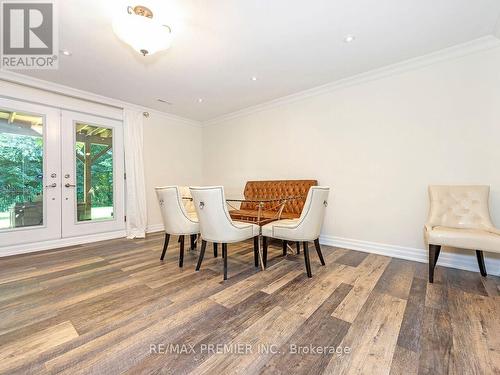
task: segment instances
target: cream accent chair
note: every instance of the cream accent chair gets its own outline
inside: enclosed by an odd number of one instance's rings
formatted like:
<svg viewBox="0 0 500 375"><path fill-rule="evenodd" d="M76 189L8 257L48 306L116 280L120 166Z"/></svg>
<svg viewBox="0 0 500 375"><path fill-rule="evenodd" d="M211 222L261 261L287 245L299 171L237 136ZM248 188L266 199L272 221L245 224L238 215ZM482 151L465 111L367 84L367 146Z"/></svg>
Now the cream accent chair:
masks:
<svg viewBox="0 0 500 375"><path fill-rule="evenodd" d="M286 255L286 247L287 241L294 242L303 242L303 249L307 276L312 278L309 256L308 245L308 241L314 241L318 256L322 265L325 265L319 242L319 238L321 229L324 219L326 208L328 204L329 187L317 186L312 186L309 191L301 214L300 218L296 219L288 219L280 220L267 224L262 227L264 264L267 265L267 238L270 237L283 240L283 255Z"/></svg>
<svg viewBox="0 0 500 375"><path fill-rule="evenodd" d="M224 275L223 279L227 281L227 244L230 243L240 242L252 238L254 239L254 262L256 267L258 267L258 246L259 226L251 223L233 222L228 213L223 186L215 186L211 187L190 187L191 192L200 223L200 227L202 242L199 258L195 271L199 271L205 252L207 241L215 243L222 243L222 254L224 261Z"/></svg>
<svg viewBox="0 0 500 375"><path fill-rule="evenodd" d="M491 220L489 209L489 186L429 186L430 208L429 217L424 229L425 239L429 247L429 282L433 284L434 276L434 271L442 246L473 250L475 250L480 271L482 276L487 276L484 260L483 251L500 253L500 230L495 228Z"/></svg>
<svg viewBox="0 0 500 375"><path fill-rule="evenodd" d="M160 260L164 260L169 241L170 235L179 235L180 248L179 267L183 267L184 249L184 235L190 235L191 239L191 249L195 248L195 242L199 229L198 219L193 204L190 200L182 199L184 197L190 198L189 187L168 186L155 188L161 211L165 233L165 237L163 251Z"/></svg>

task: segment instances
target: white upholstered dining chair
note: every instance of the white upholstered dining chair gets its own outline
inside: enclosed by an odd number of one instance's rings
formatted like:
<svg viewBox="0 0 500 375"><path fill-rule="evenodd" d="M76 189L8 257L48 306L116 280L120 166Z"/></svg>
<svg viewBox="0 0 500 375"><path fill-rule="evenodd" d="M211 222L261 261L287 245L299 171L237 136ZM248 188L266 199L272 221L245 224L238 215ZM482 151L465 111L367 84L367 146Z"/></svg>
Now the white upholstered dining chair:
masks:
<svg viewBox="0 0 500 375"><path fill-rule="evenodd" d="M169 241L171 235L178 235L180 244L179 268L183 266L184 250L184 241L185 235L189 235L191 239L191 249L195 248L196 238L199 232L199 225L197 215L195 211L193 203L188 199L182 199L190 197L190 192L188 187L169 186L155 188L160 207L165 233L165 237L162 254L160 260L164 259L167 249Z"/></svg>
<svg viewBox="0 0 500 375"><path fill-rule="evenodd" d="M500 230L494 227L489 213L489 186L435 186L429 186L430 208L428 219L424 229L425 239L429 247L429 282L433 284L434 276L434 271L442 246L471 250L475 250L480 271L482 276L487 276L483 251L500 253Z"/></svg>
<svg viewBox="0 0 500 375"><path fill-rule="evenodd" d="M328 204L329 187L319 186L312 186L309 191L300 217L296 219L287 219L275 221L265 225L262 227L264 264L267 265L267 241L269 237L283 240L283 255L286 255L287 242L303 243L303 250L307 275L308 277L312 277L308 247L308 242L313 240L319 258L322 265L325 265L319 242L319 238L321 229L324 219L326 208Z"/></svg>
<svg viewBox="0 0 500 375"><path fill-rule="evenodd" d="M227 281L227 247L228 243L240 242L252 238L254 239L254 262L256 267L258 267L258 246L259 226L251 223L245 223L233 221L230 217L227 208L223 186L214 186L212 187L190 187L191 192L199 220L202 243L196 270L199 271L205 252L207 242L222 243L222 253L224 265L224 275L223 279Z"/></svg>

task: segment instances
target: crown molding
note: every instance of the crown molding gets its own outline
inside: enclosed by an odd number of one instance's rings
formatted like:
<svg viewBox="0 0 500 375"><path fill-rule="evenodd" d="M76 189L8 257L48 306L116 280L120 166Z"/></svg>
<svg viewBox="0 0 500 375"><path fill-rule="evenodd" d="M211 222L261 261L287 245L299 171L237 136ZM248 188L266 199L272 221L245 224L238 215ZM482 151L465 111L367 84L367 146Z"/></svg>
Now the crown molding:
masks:
<svg viewBox="0 0 500 375"><path fill-rule="evenodd" d="M203 124L199 121L172 114L167 112L160 111L155 109L146 107L142 107L135 105L136 106L132 108L150 113L150 114L162 116L173 121L179 122L185 125L201 128ZM127 107L130 108L132 107Z"/></svg>
<svg viewBox="0 0 500 375"><path fill-rule="evenodd" d="M174 121L180 122L184 124L199 127L203 124L201 122L169 113L127 102L86 91L29 76L0 69L0 80L7 82L41 90L68 97L98 104L119 109L131 109L146 112L163 116Z"/></svg>
<svg viewBox="0 0 500 375"><path fill-rule="evenodd" d="M500 40L491 34L471 41L450 47L428 54L379 68L309 89L293 94L279 98L223 115L207 121L202 122L202 126L209 126L225 122L277 107L341 89L366 82L383 78L432 65L442 62L459 58L471 54L486 50L500 47Z"/></svg>
<svg viewBox="0 0 500 375"><path fill-rule="evenodd" d="M42 90L76 99L84 100L98 104L121 109L126 108L150 112L184 124L197 127L214 125L250 115L251 114L267 110L287 104L366 82L421 68L481 51L500 47L500 18L496 28L496 34L487 36L425 55L349 77L283 97L279 98L223 115L207 121L199 121L179 116L169 113L93 93L29 76L0 69L0 80Z"/></svg>

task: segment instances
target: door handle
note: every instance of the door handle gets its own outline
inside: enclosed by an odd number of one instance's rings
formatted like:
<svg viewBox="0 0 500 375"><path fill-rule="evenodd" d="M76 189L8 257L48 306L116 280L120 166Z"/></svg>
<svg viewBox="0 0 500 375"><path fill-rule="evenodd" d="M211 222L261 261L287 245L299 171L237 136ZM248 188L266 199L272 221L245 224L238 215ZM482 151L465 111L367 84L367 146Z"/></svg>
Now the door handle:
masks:
<svg viewBox="0 0 500 375"><path fill-rule="evenodd" d="M76 187L76 185L68 183L67 182L64 186L68 188L72 187Z"/></svg>
<svg viewBox="0 0 500 375"><path fill-rule="evenodd" d="M57 187L57 184L55 183L53 183L49 185L44 186L47 188L53 188Z"/></svg>

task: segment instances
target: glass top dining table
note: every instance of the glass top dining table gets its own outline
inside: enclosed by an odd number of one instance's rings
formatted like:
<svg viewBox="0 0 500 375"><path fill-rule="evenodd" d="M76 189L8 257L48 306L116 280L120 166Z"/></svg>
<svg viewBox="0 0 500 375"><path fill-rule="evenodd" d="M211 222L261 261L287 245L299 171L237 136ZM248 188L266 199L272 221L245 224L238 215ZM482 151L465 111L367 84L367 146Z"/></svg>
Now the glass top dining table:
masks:
<svg viewBox="0 0 500 375"><path fill-rule="evenodd" d="M233 220L241 222L250 222L259 226L259 233L258 250L259 262L262 270L265 270L265 266L263 260L262 248L261 244L262 236L262 226L275 221L280 220L285 206L289 201L297 199L303 199L303 196L282 196L284 197L267 198L269 197L258 198L230 197L226 197L226 202L233 211L229 211L233 219ZM238 203L253 206L254 210L250 210L251 214L247 214L244 210L239 209L233 206ZM255 214L255 208L257 208L257 217Z"/></svg>
<svg viewBox="0 0 500 375"><path fill-rule="evenodd" d="M231 218L236 221L250 222L259 225L260 227L274 221L282 219L282 214L286 204L292 200L304 198L301 196L283 196L285 197L270 198L266 197L260 198L226 197L226 202L230 209ZM243 205L248 206L242 209ZM236 207L239 203L241 207Z"/></svg>
<svg viewBox="0 0 500 375"><path fill-rule="evenodd" d="M226 198L226 203L232 210L229 211L234 221L243 222L247 222L259 225L259 242L258 251L260 266L263 271L265 268L263 259L261 243L262 235L262 226L274 221L280 220L285 206L289 201L297 199L304 199L304 196L287 196L271 198L267 197L257 198L247 198L240 196L231 196ZM234 206L238 204L247 204L256 207L257 213L248 214L248 212L256 210L242 210ZM239 213L237 218L233 218L235 212ZM192 200L190 197L183 197L183 199ZM268 214L270 210L273 214Z"/></svg>

